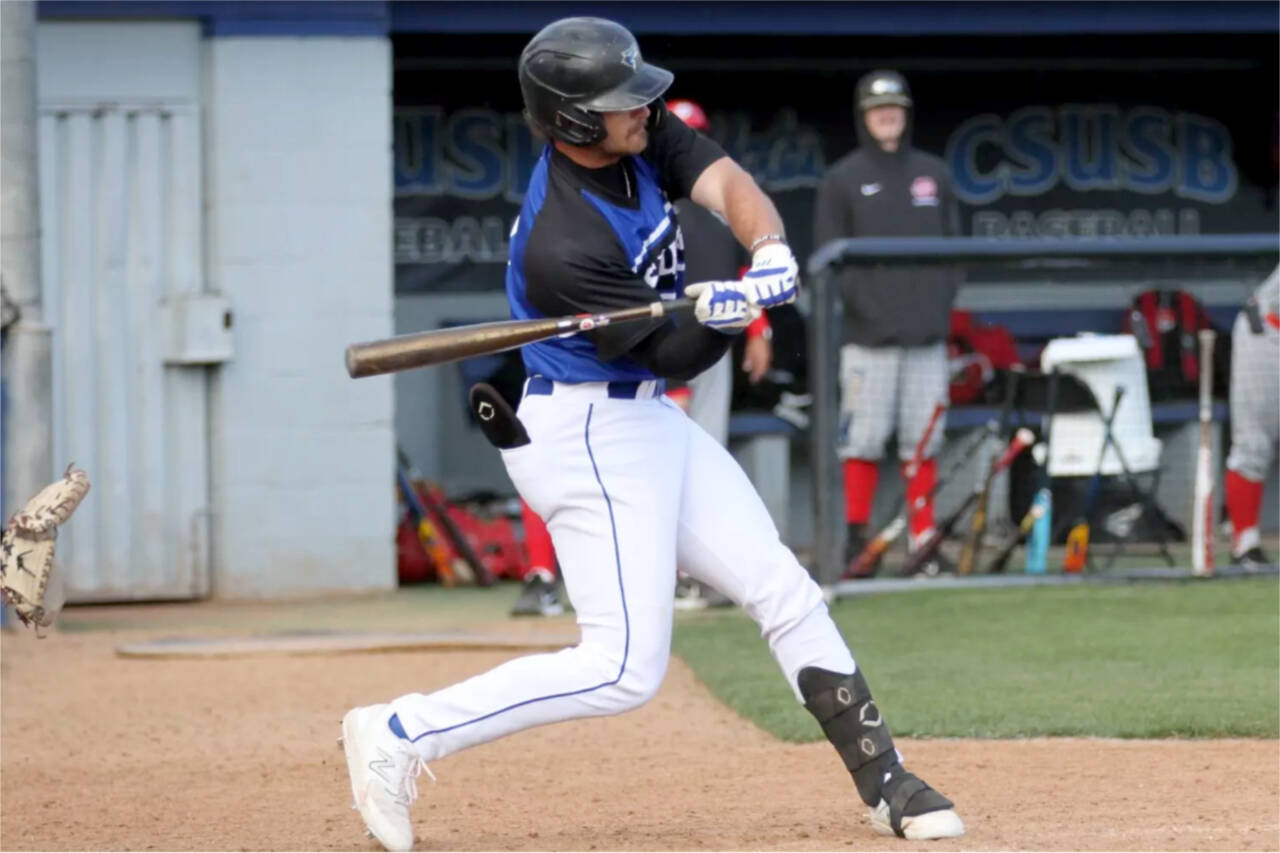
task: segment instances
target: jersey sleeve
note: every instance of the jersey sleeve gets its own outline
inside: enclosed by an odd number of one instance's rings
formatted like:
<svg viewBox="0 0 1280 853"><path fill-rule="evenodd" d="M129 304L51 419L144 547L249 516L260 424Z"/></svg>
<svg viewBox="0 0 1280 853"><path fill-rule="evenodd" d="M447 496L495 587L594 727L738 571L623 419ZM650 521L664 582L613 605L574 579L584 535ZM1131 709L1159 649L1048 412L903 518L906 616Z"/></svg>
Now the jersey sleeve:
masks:
<svg viewBox="0 0 1280 853"><path fill-rule="evenodd" d="M530 304L545 316L552 317L585 313L593 314L648 304L659 298L654 290L629 268L615 237L601 217L583 217L578 224L583 231L598 230L599 234L579 233L573 242L531 238L524 259L527 298ZM656 330L670 323L669 318L602 327L585 334L595 345L601 361L612 361L626 354ZM586 251L587 244L601 247L599 255Z"/></svg>
<svg viewBox="0 0 1280 853"><path fill-rule="evenodd" d="M694 131L673 115L667 114L650 129L649 142L642 156L654 165L659 175L663 190L671 201L688 197L696 180L708 166L727 155L717 143L705 136Z"/></svg>

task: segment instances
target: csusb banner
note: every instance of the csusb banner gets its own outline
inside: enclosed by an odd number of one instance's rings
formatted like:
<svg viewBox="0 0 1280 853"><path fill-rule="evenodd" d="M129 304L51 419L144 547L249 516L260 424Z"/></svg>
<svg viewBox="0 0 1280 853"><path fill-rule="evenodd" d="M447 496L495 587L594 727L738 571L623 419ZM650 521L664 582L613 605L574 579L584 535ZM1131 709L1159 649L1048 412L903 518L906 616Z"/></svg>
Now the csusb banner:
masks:
<svg viewBox="0 0 1280 853"><path fill-rule="evenodd" d="M965 232L992 238L1138 236L1275 230L1275 213L1263 202L1264 190L1241 177L1231 133L1220 121L1206 115L1151 106L1064 103L1022 107L1003 113L923 112L916 117L915 144L945 156L962 208ZM541 148L517 112L473 107L401 106L395 111L395 217L394 250L398 293L496 289L503 287L508 235ZM854 145L852 119L817 110L788 108L762 114L743 109L711 112L714 138L775 198L799 257L809 255L813 192L826 167Z"/></svg>
<svg viewBox="0 0 1280 853"><path fill-rule="evenodd" d="M1227 206L1237 195L1239 179L1230 133L1221 123L1209 117L1151 107L1122 108L1108 103L1026 107L1006 116L980 114L965 121L950 134L945 157L959 198L971 208L968 229L976 237L1037 237L1141 236L1200 233L1205 206Z"/></svg>

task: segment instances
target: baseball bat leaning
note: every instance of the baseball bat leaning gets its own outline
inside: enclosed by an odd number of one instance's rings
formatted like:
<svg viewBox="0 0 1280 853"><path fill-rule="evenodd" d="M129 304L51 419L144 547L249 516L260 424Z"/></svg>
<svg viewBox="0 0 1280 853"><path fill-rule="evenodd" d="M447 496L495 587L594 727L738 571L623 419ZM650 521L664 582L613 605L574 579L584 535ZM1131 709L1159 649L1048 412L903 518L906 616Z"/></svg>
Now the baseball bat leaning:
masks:
<svg viewBox="0 0 1280 853"><path fill-rule="evenodd" d="M1047 390L1046 407L1042 430L1044 437L1044 462L1037 467L1037 490L1032 503L1040 505L1041 511L1033 522L1026 549L1024 571L1029 574L1045 574L1047 566L1047 553L1052 533L1053 500L1052 495L1052 479L1050 475L1051 443L1053 421L1056 411L1056 404L1060 375L1055 368L1049 373Z"/></svg>
<svg viewBox="0 0 1280 853"><path fill-rule="evenodd" d="M991 574L1003 573L1013 552L1019 544L1026 540L1037 520L1044 516L1047 509L1046 502L1039 500L1037 495L1032 501L1014 533L988 564L986 571ZM1047 448L1042 441L1031 449L1037 467L1047 464Z"/></svg>
<svg viewBox="0 0 1280 853"><path fill-rule="evenodd" d="M496 354L555 337L567 337L608 325L656 319L694 308L695 299L682 298L596 314L584 314L559 317L489 322L408 334L350 345L345 352L346 369L353 379L422 367L445 364L476 356Z"/></svg>
<svg viewBox="0 0 1280 853"><path fill-rule="evenodd" d="M460 559L467 565L478 586L486 587L493 585L494 579L483 561L473 548L466 536L449 515L447 506L436 501L430 490L426 489L423 493L414 492L415 497L419 500L421 510L428 512L442 530ZM410 461L402 448L397 447L397 455L400 468L408 474L411 482L412 474Z"/></svg>
<svg viewBox="0 0 1280 853"><path fill-rule="evenodd" d="M959 454L948 469L939 476L927 494L920 497L910 507L902 507L896 516L873 537L850 565L844 578L863 577L871 575L874 568L887 550L908 527L910 514L918 511L932 499L970 461L969 457L986 441L987 437L995 432L994 427L988 426Z"/></svg>
<svg viewBox="0 0 1280 853"><path fill-rule="evenodd" d="M966 538L956 565L957 575L966 575L971 573L985 536L987 523L987 513L993 477L989 475L984 478L984 483L971 519L970 530ZM1012 408L1016 395L1021 372L1020 369L1010 369L1006 376L1005 396L1000 417L998 437L1003 437L1006 433ZM998 456L997 452L990 455L990 464L994 465Z"/></svg>
<svg viewBox="0 0 1280 853"><path fill-rule="evenodd" d="M1117 386L1114 391L1113 404L1109 413L1103 414L1103 436L1095 471L1090 480L1078 517L1067 532L1063 566L1063 572L1081 572L1089 562L1089 545L1092 532L1090 520L1099 501L1102 487L1103 465L1108 447L1112 446L1114 441L1112 431L1119 407L1125 392L1124 386Z"/></svg>
<svg viewBox="0 0 1280 853"><path fill-rule="evenodd" d="M983 491L989 487L989 483L984 483L969 493L959 507L944 520L927 540L909 556L899 571L900 576L909 576L919 571L923 564L934 556L941 544L962 517L976 502ZM1023 450L1034 442L1034 435L1029 429L1021 428L1015 434L1007 448L991 467L985 479L989 481L1010 466L1014 460Z"/></svg>
<svg viewBox="0 0 1280 853"><path fill-rule="evenodd" d="M1199 440L1195 473L1192 514L1192 560L1193 576L1208 576L1214 573L1213 539L1213 491L1214 487L1211 463L1211 445L1213 353L1216 335L1213 329L1203 329L1198 334L1200 344L1199 421Z"/></svg>
<svg viewBox="0 0 1280 853"><path fill-rule="evenodd" d="M458 582L457 575L438 532L432 523L419 495L413 485L404 465L397 465L397 482L415 523L416 531L420 542L425 552L435 566L441 583L444 587L455 587Z"/></svg>
<svg viewBox="0 0 1280 853"><path fill-rule="evenodd" d="M946 408L944 403L938 402L935 406L925 430L913 451L913 455L903 470L903 476L905 485L901 498L901 505L907 504L907 495L923 461L934 431ZM908 508L908 524L924 504L917 505L913 502Z"/></svg>

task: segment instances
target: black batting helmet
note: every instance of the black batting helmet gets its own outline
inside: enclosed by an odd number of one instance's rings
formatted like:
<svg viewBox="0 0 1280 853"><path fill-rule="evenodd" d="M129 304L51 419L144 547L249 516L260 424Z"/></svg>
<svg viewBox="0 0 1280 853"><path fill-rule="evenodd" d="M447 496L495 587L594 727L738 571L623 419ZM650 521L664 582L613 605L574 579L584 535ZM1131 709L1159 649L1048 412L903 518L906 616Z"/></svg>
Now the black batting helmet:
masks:
<svg viewBox="0 0 1280 853"><path fill-rule="evenodd" d="M858 81L855 91L855 101L857 112L861 113L878 106L895 105L911 109L912 101L908 85L904 77L896 71L888 70L876 70L866 74Z"/></svg>
<svg viewBox="0 0 1280 853"><path fill-rule="evenodd" d="M643 61L635 38L626 28L612 21L587 16L558 20L538 32L524 49L519 60L519 77L526 113L539 130L551 137L576 145L591 145L603 139L606 133L600 113L633 109L649 104L662 95L674 80L671 72Z"/></svg>

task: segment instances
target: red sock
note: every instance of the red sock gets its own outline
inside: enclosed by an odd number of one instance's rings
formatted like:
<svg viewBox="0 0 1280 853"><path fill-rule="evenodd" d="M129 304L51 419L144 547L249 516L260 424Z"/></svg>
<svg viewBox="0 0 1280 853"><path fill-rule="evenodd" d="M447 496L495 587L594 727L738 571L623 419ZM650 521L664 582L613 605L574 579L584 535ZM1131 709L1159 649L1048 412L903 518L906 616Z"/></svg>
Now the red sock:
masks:
<svg viewBox="0 0 1280 853"><path fill-rule="evenodd" d="M843 466L846 507L846 519L848 523L864 524L868 522L871 511L871 506L878 480L879 469L877 460L846 459Z"/></svg>
<svg viewBox="0 0 1280 853"><path fill-rule="evenodd" d="M916 537L932 528L934 523L933 505L931 500L918 510L914 510L916 502L928 495L933 488L936 481L937 465L935 459L928 459L921 462L914 477L907 481L906 490L909 524L911 536ZM905 478L906 466L904 463L902 471Z"/></svg>
<svg viewBox="0 0 1280 853"><path fill-rule="evenodd" d="M1232 525L1233 539L1233 554L1237 555L1248 548L1241 548L1240 538L1243 533L1257 527L1263 498L1264 483L1251 480L1232 470L1228 470L1225 479L1225 497L1228 514Z"/></svg>
<svg viewBox="0 0 1280 853"><path fill-rule="evenodd" d="M544 522L529 506L522 498L521 505L526 549L529 559L529 569L521 580L525 580L535 570L546 571L554 580L556 565L556 561L552 539Z"/></svg>

